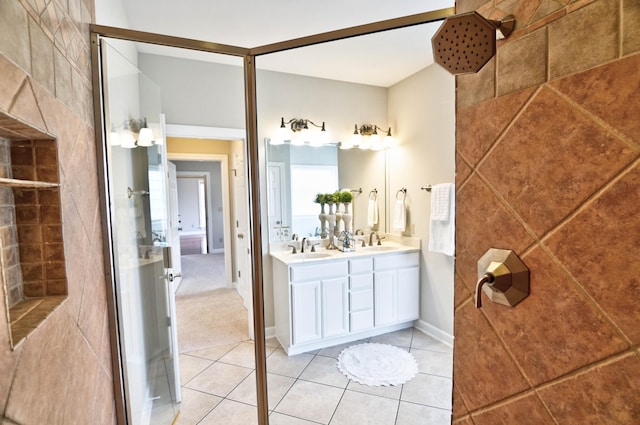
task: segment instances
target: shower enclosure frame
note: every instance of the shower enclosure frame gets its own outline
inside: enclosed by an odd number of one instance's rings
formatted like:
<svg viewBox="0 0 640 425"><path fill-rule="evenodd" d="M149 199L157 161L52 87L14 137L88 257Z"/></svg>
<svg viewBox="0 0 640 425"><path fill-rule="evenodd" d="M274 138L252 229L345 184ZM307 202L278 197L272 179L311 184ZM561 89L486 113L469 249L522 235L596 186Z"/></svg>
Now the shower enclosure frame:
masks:
<svg viewBox="0 0 640 425"><path fill-rule="evenodd" d="M115 296L114 259L111 254L112 229L109 223L110 210L107 191L107 155L105 142L108 129L104 120L101 85L101 38L108 38L242 57L244 70L246 139L245 149L249 196L252 262L252 295L254 318L256 389L258 425L268 425L267 375L264 318L264 299L262 275L262 245L260 204L259 145L257 126L257 95L255 58L259 56L317 44L439 21L455 13L455 7L443 9L346 28L252 48L246 48L203 41L94 24L90 25L93 102L95 123L94 128L98 161L98 176L100 188L100 205L107 298L107 304L117 423L127 425L125 382L122 366L122 357Z"/></svg>

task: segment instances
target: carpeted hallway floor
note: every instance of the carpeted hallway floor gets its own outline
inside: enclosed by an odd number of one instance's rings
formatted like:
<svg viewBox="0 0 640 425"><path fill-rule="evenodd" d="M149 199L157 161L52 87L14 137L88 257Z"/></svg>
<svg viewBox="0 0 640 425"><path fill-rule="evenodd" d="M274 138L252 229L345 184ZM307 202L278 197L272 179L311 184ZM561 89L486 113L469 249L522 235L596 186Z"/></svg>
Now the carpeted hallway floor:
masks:
<svg viewBox="0 0 640 425"><path fill-rule="evenodd" d="M230 289L225 281L224 258L223 254L198 254L181 256L183 279L176 293L176 302L178 333L178 342L180 353L184 353L216 346L247 340L248 334L247 312L243 305L242 299L235 289Z"/></svg>

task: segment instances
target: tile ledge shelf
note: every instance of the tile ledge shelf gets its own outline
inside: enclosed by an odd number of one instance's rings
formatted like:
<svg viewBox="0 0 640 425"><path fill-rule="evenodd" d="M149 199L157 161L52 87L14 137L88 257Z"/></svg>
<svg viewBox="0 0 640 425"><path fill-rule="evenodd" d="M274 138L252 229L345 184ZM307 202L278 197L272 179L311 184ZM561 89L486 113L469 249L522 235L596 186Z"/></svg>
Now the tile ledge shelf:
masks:
<svg viewBox="0 0 640 425"><path fill-rule="evenodd" d="M20 302L9 309L9 313L11 332L11 348L15 350L21 342L22 342L50 316L67 298L66 296L48 296L40 298L28 298Z"/></svg>
<svg viewBox="0 0 640 425"><path fill-rule="evenodd" d="M27 180L23 180L8 178L4 178L0 177L0 186L19 187L47 188L59 187L60 185L59 183L55 183L36 181Z"/></svg>

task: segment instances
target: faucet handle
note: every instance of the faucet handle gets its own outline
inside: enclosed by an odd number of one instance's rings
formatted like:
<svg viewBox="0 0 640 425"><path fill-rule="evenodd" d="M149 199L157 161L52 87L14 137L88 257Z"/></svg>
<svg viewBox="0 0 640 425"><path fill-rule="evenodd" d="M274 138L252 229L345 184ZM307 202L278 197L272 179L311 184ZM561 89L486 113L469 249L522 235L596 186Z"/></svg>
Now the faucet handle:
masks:
<svg viewBox="0 0 640 425"><path fill-rule="evenodd" d="M297 248L295 244L293 245L289 245L287 246L292 248L292 254L297 254Z"/></svg>
<svg viewBox="0 0 640 425"><path fill-rule="evenodd" d="M378 235L377 240L377 245L380 246L381 244L381 240L386 238L383 236L384 237L379 237Z"/></svg>

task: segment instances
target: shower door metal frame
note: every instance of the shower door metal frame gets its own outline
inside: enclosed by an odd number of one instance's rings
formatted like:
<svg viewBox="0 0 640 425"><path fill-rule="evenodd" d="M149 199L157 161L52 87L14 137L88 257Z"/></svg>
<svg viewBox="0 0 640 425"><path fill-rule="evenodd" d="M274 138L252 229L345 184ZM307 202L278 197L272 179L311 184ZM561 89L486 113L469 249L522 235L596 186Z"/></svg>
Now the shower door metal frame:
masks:
<svg viewBox="0 0 640 425"><path fill-rule="evenodd" d="M111 255L112 230L109 223L110 209L108 203L106 167L106 130L102 106L103 96L101 78L101 38L110 38L241 57L244 61L246 143L245 148L249 187L250 219L253 281L252 285L253 293L257 411L259 425L268 425L267 375L265 341L262 248L262 224L260 208L259 143L257 127L257 95L255 58L259 56L312 45L439 21L455 13L455 7L433 11L361 25L252 48L246 48L204 41L93 24L90 27L94 117L95 121L94 129L98 162L98 174L100 189L100 208L102 219L104 261L108 295L107 300L117 424L127 425L126 403L118 327L115 295L114 260Z"/></svg>

